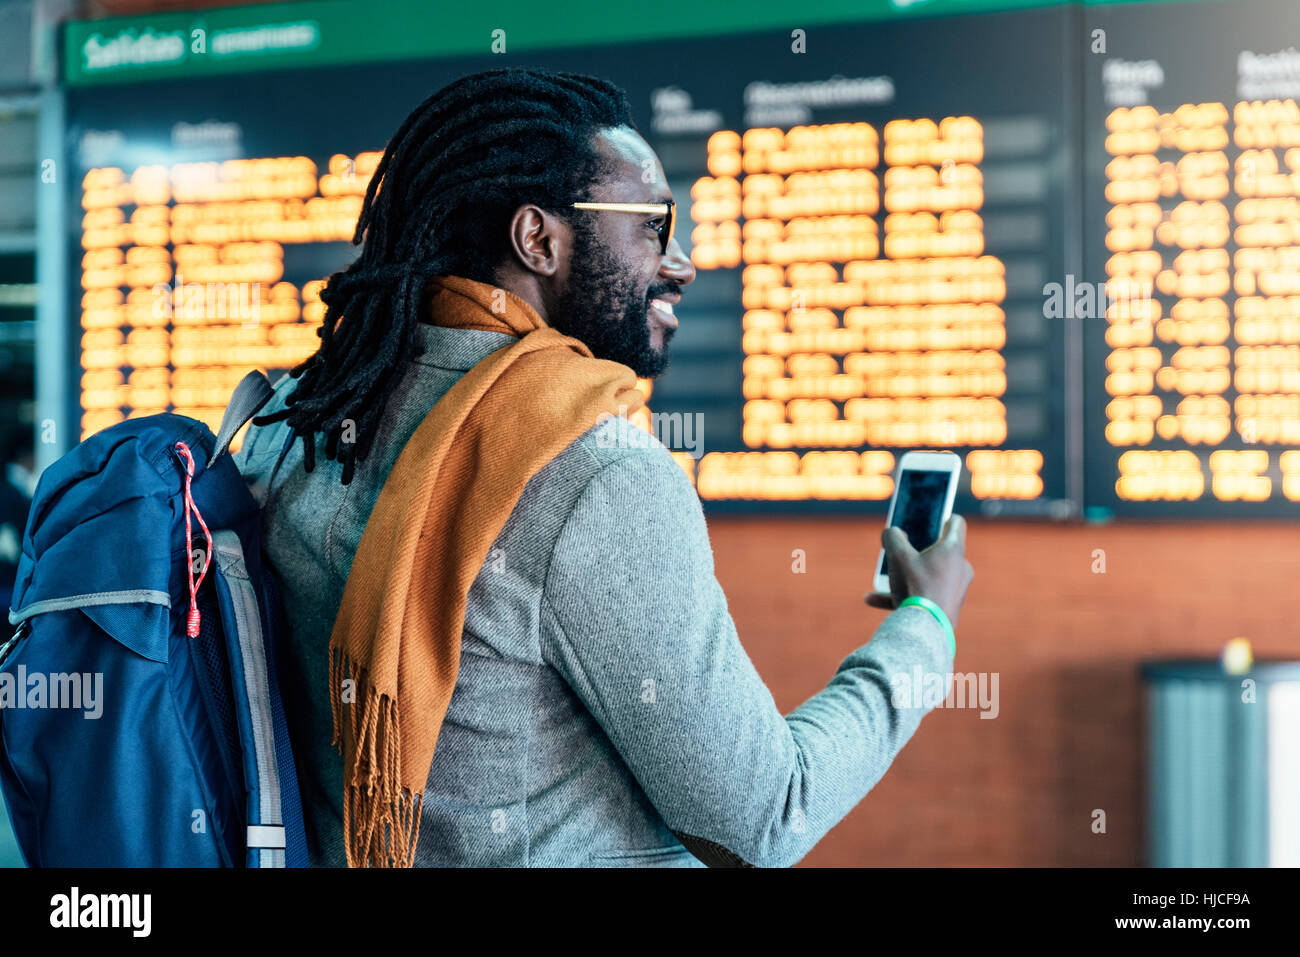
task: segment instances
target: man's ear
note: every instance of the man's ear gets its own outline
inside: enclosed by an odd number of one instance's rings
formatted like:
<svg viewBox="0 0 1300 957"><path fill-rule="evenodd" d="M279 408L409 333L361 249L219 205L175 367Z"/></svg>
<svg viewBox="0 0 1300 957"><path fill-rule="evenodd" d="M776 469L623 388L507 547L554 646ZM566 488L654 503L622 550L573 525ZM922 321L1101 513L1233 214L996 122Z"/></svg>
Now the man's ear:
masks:
<svg viewBox="0 0 1300 957"><path fill-rule="evenodd" d="M538 275L554 277L567 257L571 243L571 232L568 223L532 204L519 207L512 218L509 231L510 243L514 256L521 268Z"/></svg>

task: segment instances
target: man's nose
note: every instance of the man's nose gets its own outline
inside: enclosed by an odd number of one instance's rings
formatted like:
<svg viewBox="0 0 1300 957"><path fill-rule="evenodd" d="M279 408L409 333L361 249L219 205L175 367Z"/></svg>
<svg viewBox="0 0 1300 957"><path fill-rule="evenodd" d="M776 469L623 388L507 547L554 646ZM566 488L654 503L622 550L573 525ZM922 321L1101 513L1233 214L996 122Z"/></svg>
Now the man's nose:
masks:
<svg viewBox="0 0 1300 957"><path fill-rule="evenodd" d="M696 276L696 270L689 256L685 253L675 235L670 241L661 263L660 275L670 278L683 286L692 283Z"/></svg>

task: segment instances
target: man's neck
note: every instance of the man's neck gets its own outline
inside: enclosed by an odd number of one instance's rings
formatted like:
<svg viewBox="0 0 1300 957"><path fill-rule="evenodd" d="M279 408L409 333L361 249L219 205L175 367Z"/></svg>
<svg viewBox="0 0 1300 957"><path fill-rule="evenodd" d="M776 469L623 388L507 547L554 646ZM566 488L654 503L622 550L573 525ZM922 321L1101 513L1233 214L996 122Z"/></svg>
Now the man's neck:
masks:
<svg viewBox="0 0 1300 957"><path fill-rule="evenodd" d="M550 325L550 311L543 291L534 279L515 276L504 276L499 272L490 284L511 293L527 303L541 318L546 325ZM420 315L420 322L430 323L431 319L426 308Z"/></svg>
<svg viewBox="0 0 1300 957"><path fill-rule="evenodd" d="M536 276L531 273L524 273L517 269L498 269L493 284L515 295L529 305L541 318L546 325L550 326L551 305L545 291L539 283Z"/></svg>

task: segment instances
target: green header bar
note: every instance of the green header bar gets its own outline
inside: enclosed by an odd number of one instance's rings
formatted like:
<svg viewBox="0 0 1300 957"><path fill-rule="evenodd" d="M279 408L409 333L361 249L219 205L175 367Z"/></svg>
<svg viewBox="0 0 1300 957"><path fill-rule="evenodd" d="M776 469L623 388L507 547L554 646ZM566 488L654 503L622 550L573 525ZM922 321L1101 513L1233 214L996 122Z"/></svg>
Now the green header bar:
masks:
<svg viewBox="0 0 1300 957"><path fill-rule="evenodd" d="M828 24L908 17L953 15L1066 5L1071 0L820 0L791 9L788 0L662 0L652 5L620 4L605 0L565 0L560 7L521 3L515 8L468 3L454 5L423 0L313 0L70 22L63 26L63 80L69 87L380 61L536 51L578 46L729 34L769 29L791 30ZM1125 0L1085 0L1086 6Z"/></svg>

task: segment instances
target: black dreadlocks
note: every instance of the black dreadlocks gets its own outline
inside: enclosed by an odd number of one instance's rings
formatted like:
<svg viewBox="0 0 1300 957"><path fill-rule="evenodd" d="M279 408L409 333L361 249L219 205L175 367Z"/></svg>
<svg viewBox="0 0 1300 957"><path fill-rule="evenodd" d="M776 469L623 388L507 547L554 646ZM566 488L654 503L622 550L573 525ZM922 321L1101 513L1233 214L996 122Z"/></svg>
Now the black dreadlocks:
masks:
<svg viewBox="0 0 1300 957"><path fill-rule="evenodd" d="M305 469L315 468L315 432L326 434L325 455L343 464L342 483L350 483L357 462L366 459L387 400L417 346L417 327L428 281L438 275L455 275L483 282L495 282L495 269L506 257L508 224L519 205L534 204L573 222L569 205L610 172L591 139L601 129L623 125L636 129L624 91L597 77L533 69L509 68L465 75L420 103L393 136L368 186L352 244L366 243L358 259L332 276L320 296L326 307L317 351L289 372L299 381L282 409L252 420L259 427L283 419L303 441ZM357 441L339 442L349 419Z"/></svg>

